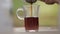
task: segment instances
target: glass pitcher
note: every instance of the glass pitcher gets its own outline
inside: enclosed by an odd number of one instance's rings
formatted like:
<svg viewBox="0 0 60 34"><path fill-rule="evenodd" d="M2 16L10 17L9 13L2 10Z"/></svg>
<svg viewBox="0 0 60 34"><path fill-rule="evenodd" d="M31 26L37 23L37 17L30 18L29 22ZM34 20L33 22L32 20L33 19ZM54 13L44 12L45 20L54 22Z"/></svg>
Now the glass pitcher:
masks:
<svg viewBox="0 0 60 34"><path fill-rule="evenodd" d="M37 32L39 28L39 20L38 16L39 12L39 5L25 5L21 8L18 8L16 14L18 18L18 19L23 20L24 20L25 31L26 30L28 32ZM20 12L23 12L23 16L21 16L21 13L19 15L19 11Z"/></svg>

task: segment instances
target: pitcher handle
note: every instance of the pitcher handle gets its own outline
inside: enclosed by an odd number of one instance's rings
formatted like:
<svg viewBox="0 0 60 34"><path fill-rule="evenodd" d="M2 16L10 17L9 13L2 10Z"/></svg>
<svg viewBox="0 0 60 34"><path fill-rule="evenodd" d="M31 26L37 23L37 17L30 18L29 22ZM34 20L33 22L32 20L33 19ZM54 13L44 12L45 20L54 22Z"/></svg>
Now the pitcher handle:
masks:
<svg viewBox="0 0 60 34"><path fill-rule="evenodd" d="M16 12L16 14L18 18L18 19L23 20L25 19L17 14L22 11L24 10L22 8L18 8Z"/></svg>

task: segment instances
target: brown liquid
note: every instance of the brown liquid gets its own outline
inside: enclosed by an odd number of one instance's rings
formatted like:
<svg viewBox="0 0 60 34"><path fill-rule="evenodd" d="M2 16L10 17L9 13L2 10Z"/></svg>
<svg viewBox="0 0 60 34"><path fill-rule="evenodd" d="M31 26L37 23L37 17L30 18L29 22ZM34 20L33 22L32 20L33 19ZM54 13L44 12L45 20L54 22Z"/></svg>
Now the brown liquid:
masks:
<svg viewBox="0 0 60 34"><path fill-rule="evenodd" d="M31 4L35 3L37 0L24 0L27 2Z"/></svg>
<svg viewBox="0 0 60 34"><path fill-rule="evenodd" d="M38 0L27 0L25 1L31 4L30 11L31 9L30 14L31 17L26 17L25 20L25 29L28 30L38 30L39 25L38 22L38 17L32 17L32 4L36 2Z"/></svg>
<svg viewBox="0 0 60 34"><path fill-rule="evenodd" d="M32 4L31 6L31 17L32 15Z"/></svg>
<svg viewBox="0 0 60 34"><path fill-rule="evenodd" d="M38 21L38 17L26 17L25 20L25 29L28 30L38 30L39 25Z"/></svg>

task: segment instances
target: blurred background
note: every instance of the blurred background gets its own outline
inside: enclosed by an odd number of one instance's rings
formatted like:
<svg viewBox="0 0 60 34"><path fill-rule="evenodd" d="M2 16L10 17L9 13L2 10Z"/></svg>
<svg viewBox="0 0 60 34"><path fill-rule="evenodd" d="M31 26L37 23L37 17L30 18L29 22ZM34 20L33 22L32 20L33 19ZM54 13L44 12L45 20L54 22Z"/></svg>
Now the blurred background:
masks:
<svg viewBox="0 0 60 34"><path fill-rule="evenodd" d="M55 3L56 4L50 5L48 5L43 2L42 2L38 0L35 4L34 2L34 4L40 5L39 18L39 26L49 26L47 27L52 26L52 27L55 26L53 27L57 26L58 20L58 9L59 5ZM23 20L19 20L16 15L16 11L18 7L19 8L26 4L29 4L25 2L24 4L23 0L13 0L13 5L14 3L13 10L13 15L14 23L14 27L24 27L24 21Z"/></svg>

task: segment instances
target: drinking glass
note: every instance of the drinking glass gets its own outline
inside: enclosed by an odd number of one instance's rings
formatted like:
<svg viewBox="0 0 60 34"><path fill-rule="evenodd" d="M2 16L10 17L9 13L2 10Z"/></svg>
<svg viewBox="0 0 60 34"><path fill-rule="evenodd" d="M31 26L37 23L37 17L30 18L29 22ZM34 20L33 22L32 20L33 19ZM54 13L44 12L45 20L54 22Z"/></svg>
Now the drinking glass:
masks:
<svg viewBox="0 0 60 34"><path fill-rule="evenodd" d="M39 16L38 18L39 10L39 5L24 5L22 8L18 8L16 14L18 18L18 19L23 20L24 20L25 31L26 30L28 32L37 32L39 28ZM20 13L18 12L23 12L23 16L20 14L22 13L18 14Z"/></svg>

